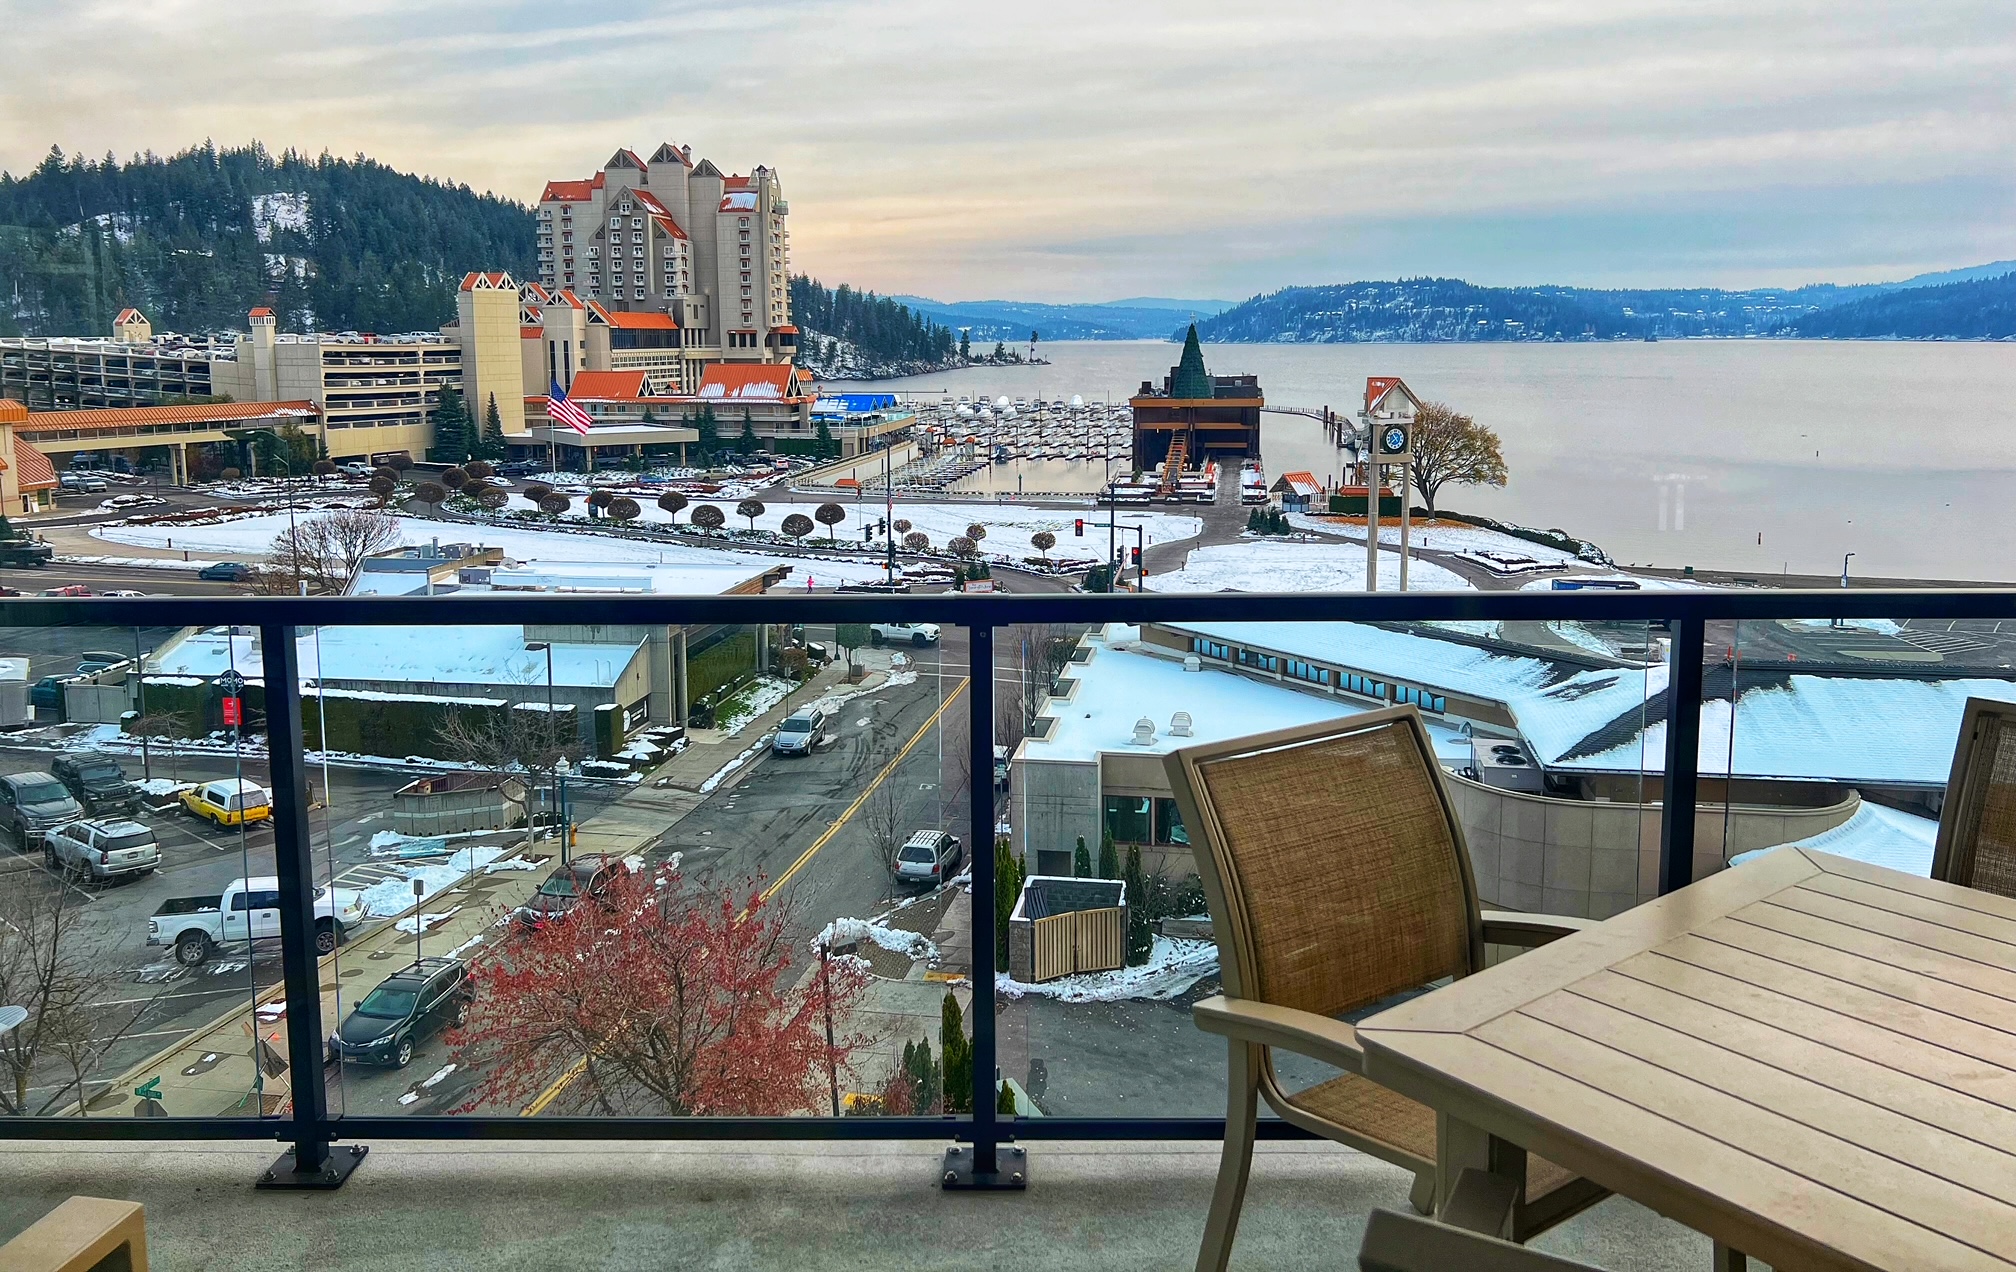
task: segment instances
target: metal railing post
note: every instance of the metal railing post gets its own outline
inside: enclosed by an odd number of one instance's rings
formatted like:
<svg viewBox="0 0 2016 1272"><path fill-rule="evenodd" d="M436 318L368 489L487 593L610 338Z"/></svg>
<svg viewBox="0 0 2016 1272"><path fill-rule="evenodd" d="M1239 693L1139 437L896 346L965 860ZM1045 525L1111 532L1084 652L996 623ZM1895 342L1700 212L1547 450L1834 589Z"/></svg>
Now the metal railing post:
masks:
<svg viewBox="0 0 2016 1272"><path fill-rule="evenodd" d="M996 825L993 778L994 628L980 623L969 628L968 703L972 934L972 993L969 1013L972 1024L972 1116L970 1152L956 1144L947 1153L942 1182L947 1189L1017 1190L1027 1186L1026 1150L1016 1145L1003 1145L997 1109L998 1056L995 1002L996 919L994 842Z"/></svg>
<svg viewBox="0 0 2016 1272"><path fill-rule="evenodd" d="M1664 896L1693 882L1693 875L1705 637L1705 620L1696 614L1680 618L1674 623L1666 691L1666 730L1663 783L1659 893Z"/></svg>
<svg viewBox="0 0 2016 1272"><path fill-rule="evenodd" d="M324 1069L324 1041L315 937L315 894L302 722L296 629L290 625L265 625L260 627L280 922L294 1145L257 1182L260 1189L328 1190L340 1187L368 1150L360 1145L333 1152Z"/></svg>

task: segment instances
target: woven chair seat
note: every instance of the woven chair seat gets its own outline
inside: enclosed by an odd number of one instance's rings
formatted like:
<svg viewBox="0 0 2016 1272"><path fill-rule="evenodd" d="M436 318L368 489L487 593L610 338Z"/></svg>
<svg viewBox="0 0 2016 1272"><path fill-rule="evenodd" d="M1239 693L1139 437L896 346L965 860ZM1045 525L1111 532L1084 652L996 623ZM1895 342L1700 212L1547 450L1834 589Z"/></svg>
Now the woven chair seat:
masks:
<svg viewBox="0 0 2016 1272"><path fill-rule="evenodd" d="M1436 1116L1432 1109L1359 1075L1347 1073L1301 1090L1282 1093L1287 1102L1303 1113L1350 1128L1361 1135L1431 1162L1436 1158ZM1574 1173L1535 1154L1527 1155L1527 1200L1532 1203L1577 1180Z"/></svg>

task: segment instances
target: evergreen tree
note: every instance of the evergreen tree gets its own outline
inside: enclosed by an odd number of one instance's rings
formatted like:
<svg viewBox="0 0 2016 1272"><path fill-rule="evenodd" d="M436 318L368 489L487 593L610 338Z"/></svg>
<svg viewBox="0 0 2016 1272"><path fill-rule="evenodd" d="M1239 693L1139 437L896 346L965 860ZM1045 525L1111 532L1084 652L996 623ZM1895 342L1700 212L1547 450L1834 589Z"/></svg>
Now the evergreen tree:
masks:
<svg viewBox="0 0 2016 1272"><path fill-rule="evenodd" d="M1130 845L1127 852L1124 878L1128 915L1126 962L1127 966L1140 966L1148 960L1153 948L1153 922L1139 845Z"/></svg>
<svg viewBox="0 0 2016 1272"><path fill-rule="evenodd" d="M971 362L970 329L961 329L959 340L958 355L961 362Z"/></svg>
<svg viewBox="0 0 2016 1272"><path fill-rule="evenodd" d="M1109 827L1102 835L1098 861L1098 876L1103 879L1114 879L1120 876L1119 861L1113 836Z"/></svg>
<svg viewBox="0 0 2016 1272"><path fill-rule="evenodd" d="M970 1112L973 1090L973 1063L972 1044L965 1034L962 1011L952 991L948 989L941 1004L941 1047L944 1109L949 1113Z"/></svg>
<svg viewBox="0 0 2016 1272"><path fill-rule="evenodd" d="M696 447L703 460L710 457L720 449L720 441L717 421L710 403L703 403L693 424L698 434Z"/></svg>
<svg viewBox="0 0 2016 1272"><path fill-rule="evenodd" d="M741 431L736 442L736 449L739 454L746 456L752 454L759 449L761 444L754 429L752 412L745 408Z"/></svg>
<svg viewBox="0 0 2016 1272"><path fill-rule="evenodd" d="M820 419L817 425L817 456L824 459L839 458L840 450L839 444L834 437L826 420Z"/></svg>
<svg viewBox="0 0 2016 1272"><path fill-rule="evenodd" d="M1013 1091L1005 1081L999 1081L997 1088L997 1113L1012 1116L1017 1113L1017 1107Z"/></svg>
<svg viewBox="0 0 2016 1272"><path fill-rule="evenodd" d="M471 457L469 416L460 391L451 385L440 388L437 405L431 415L433 427L433 443L428 452L432 461L457 465L467 462Z"/></svg>
<svg viewBox="0 0 2016 1272"><path fill-rule="evenodd" d="M1092 861L1084 836L1077 836L1074 857L1074 875L1078 877L1092 877Z"/></svg>
<svg viewBox="0 0 2016 1272"><path fill-rule="evenodd" d="M506 454L506 445L501 423L501 416L494 391L489 396L485 411L480 450L480 458L493 461L502 460Z"/></svg>
<svg viewBox="0 0 2016 1272"><path fill-rule="evenodd" d="M10 540L17 537L17 533L4 513L0 513L0 539Z"/></svg>
<svg viewBox="0 0 2016 1272"><path fill-rule="evenodd" d="M1000 836L995 841L996 968L1005 968L1008 958L1008 924L1020 893L1024 877L1022 863L1013 855L1008 837Z"/></svg>

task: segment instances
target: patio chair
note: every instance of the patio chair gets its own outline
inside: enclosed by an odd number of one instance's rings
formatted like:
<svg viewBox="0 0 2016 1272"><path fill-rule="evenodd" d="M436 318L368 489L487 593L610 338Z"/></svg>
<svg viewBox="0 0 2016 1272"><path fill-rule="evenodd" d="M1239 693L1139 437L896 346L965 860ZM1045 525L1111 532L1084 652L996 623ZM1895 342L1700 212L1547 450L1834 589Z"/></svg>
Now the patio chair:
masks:
<svg viewBox="0 0 2016 1272"><path fill-rule="evenodd" d="M1486 944L1533 946L1593 925L1587 920L1480 910L1467 847L1418 710L1407 706L1176 751L1164 761L1191 842L1219 945L1222 993L1194 1005L1195 1023L1228 1039L1228 1123L1218 1179L1197 1268L1217 1272L1229 1256L1250 1167L1258 1097L1287 1122L1416 1173L1411 1202L1425 1214L1437 1197L1437 1118L1433 1110L1362 1077L1363 1056L1352 1025L1336 1019L1401 993L1483 969ZM1602 1198L1604 1190L1552 1164L1510 1149L1498 1171L1514 1180L1504 1233L1519 1242ZM1284 1089L1272 1063L1276 1047L1343 1069L1342 1075L1299 1090Z"/></svg>
<svg viewBox="0 0 2016 1272"><path fill-rule="evenodd" d="M1940 819L1931 873L1934 879L2016 898L2016 703L1974 698L1967 702Z"/></svg>
<svg viewBox="0 0 2016 1272"><path fill-rule="evenodd" d="M1598 1272L1592 1265L1530 1250L1520 1245L1430 1220L1385 1209L1376 1209L1369 1218L1358 1260L1360 1272L1514 1272Z"/></svg>

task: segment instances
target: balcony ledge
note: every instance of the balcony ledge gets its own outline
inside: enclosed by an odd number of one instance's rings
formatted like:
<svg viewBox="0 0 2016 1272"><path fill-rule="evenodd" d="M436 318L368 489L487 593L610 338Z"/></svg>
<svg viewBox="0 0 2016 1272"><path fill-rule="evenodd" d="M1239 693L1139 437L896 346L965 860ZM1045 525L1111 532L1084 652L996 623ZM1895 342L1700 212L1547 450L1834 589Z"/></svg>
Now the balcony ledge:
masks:
<svg viewBox="0 0 2016 1272"><path fill-rule="evenodd" d="M256 1193L250 1184L277 1154L272 1144L15 1143L0 1155L0 1241L10 1238L71 1194L138 1200L145 1205L153 1267L223 1272L280 1267L401 1267L439 1269L720 1267L799 1269L998 1267L1041 1269L1175 1268L1193 1262L1218 1163L1216 1143L1036 1143L1030 1146L1033 1187L1024 1194L943 1193L934 1185L943 1145L922 1143L403 1142L378 1144L343 1190L321 1195ZM1405 1208L1409 1175L1349 1150L1307 1141L1260 1144L1232 1260L1233 1268L1334 1269L1352 1266L1366 1214L1374 1206ZM1709 1266L1708 1241L1628 1201L1612 1197L1534 1244L1618 1272Z"/></svg>

